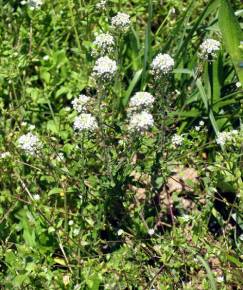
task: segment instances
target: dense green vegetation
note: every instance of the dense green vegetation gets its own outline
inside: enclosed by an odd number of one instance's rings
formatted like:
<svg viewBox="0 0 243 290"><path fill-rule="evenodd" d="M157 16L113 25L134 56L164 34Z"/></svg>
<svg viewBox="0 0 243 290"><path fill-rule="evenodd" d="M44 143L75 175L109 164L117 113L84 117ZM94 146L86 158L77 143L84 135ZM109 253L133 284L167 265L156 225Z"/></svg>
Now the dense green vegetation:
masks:
<svg viewBox="0 0 243 290"><path fill-rule="evenodd" d="M150 0L88 0L53 0L34 1L0 0L0 238L0 289L92 289L226 289L243 289L243 215L243 88L243 13L241 1L215 0L208 1ZM109 33L105 42L105 36L97 38L101 33ZM126 14L114 19L119 12Z"/></svg>

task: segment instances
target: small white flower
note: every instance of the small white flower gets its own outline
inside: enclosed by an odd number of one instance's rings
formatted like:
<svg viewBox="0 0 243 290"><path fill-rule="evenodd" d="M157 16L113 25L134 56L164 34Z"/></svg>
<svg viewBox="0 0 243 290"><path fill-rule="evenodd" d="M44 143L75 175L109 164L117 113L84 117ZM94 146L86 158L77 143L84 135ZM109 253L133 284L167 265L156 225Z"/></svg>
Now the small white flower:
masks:
<svg viewBox="0 0 243 290"><path fill-rule="evenodd" d="M85 95L81 94L80 93L79 97L75 98L72 102L73 108L79 113L83 112L87 110L87 105L91 98Z"/></svg>
<svg viewBox="0 0 243 290"><path fill-rule="evenodd" d="M73 220L69 220L68 224L70 225L68 226L72 226L74 224Z"/></svg>
<svg viewBox="0 0 243 290"><path fill-rule="evenodd" d="M27 5L25 4L29 5L29 6L31 10L38 9L42 6L40 5L43 5L43 1L41 0L28 0L24 1L21 1L21 5Z"/></svg>
<svg viewBox="0 0 243 290"><path fill-rule="evenodd" d="M171 9L171 13L174 14L176 13L176 10L173 6Z"/></svg>
<svg viewBox="0 0 243 290"><path fill-rule="evenodd" d="M183 137L181 135L175 134L174 135L172 138L172 143L173 145L178 146L182 145L183 141Z"/></svg>
<svg viewBox="0 0 243 290"><path fill-rule="evenodd" d="M56 158L58 162L61 162L65 160L64 154L61 152L60 151L57 155L57 158Z"/></svg>
<svg viewBox="0 0 243 290"><path fill-rule="evenodd" d="M0 159L4 159L10 157L11 156L10 152L3 152L1 153L0 154Z"/></svg>
<svg viewBox="0 0 243 290"><path fill-rule="evenodd" d="M241 82L237 82L236 85L237 88L243 87L242 86Z"/></svg>
<svg viewBox="0 0 243 290"><path fill-rule="evenodd" d="M151 73L157 78L159 78L164 75L167 74L172 71L173 68L175 63L173 58L168 54L164 54L160 53L153 59L151 66Z"/></svg>
<svg viewBox="0 0 243 290"><path fill-rule="evenodd" d="M35 129L35 125L29 125L29 130L32 131Z"/></svg>
<svg viewBox="0 0 243 290"><path fill-rule="evenodd" d="M81 114L75 118L74 123L74 129L78 131L82 131L86 130L89 131L93 131L98 128L98 125L96 119L91 114L87 113L83 113Z"/></svg>
<svg viewBox="0 0 243 290"><path fill-rule="evenodd" d="M98 49L102 54L110 53L114 48L115 44L114 37L111 35L107 33L103 33L99 35L98 35L94 41L93 43Z"/></svg>
<svg viewBox="0 0 243 290"><path fill-rule="evenodd" d="M151 108L155 100L153 96L150 93L146 92L138 92L130 99L129 106L129 107L132 111L135 110L149 108Z"/></svg>
<svg viewBox="0 0 243 290"><path fill-rule="evenodd" d="M124 233L125 232L121 229L120 228L117 232L118 237L119 236L122 236Z"/></svg>
<svg viewBox="0 0 243 290"><path fill-rule="evenodd" d="M27 126L27 122L22 122L21 125L22 126L24 127Z"/></svg>
<svg viewBox="0 0 243 290"><path fill-rule="evenodd" d="M43 58L44 62L45 61L49 60L49 56L47 55L46 54Z"/></svg>
<svg viewBox="0 0 243 290"><path fill-rule="evenodd" d="M195 126L195 130L198 131L200 131L201 127L199 126Z"/></svg>
<svg viewBox="0 0 243 290"><path fill-rule="evenodd" d="M79 232L79 228L78 230L77 228L73 230L73 235L76 236L78 235L80 231Z"/></svg>
<svg viewBox="0 0 243 290"><path fill-rule="evenodd" d="M212 39L207 39L200 45L199 50L200 48L199 56L202 58L207 60L211 56L213 59L216 55L216 54L220 49L220 42L216 40Z"/></svg>
<svg viewBox="0 0 243 290"><path fill-rule="evenodd" d="M104 10L105 9L107 4L107 0L101 0L100 2L96 4L96 8L102 10Z"/></svg>
<svg viewBox="0 0 243 290"><path fill-rule="evenodd" d="M37 136L29 132L29 133L26 134L21 136L18 140L18 146L28 154L30 155L34 155L42 148L42 144Z"/></svg>
<svg viewBox="0 0 243 290"><path fill-rule="evenodd" d="M226 143L230 141L234 140L234 138L239 132L236 130L231 130L233 131L225 132L221 132L219 133L217 138L216 139L216 143L219 145L224 146L225 144Z"/></svg>
<svg viewBox="0 0 243 290"><path fill-rule="evenodd" d="M116 16L112 17L111 22L112 27L113 27L116 31L125 32L127 31L129 27L131 22L130 20L130 16L128 14L119 12L118 13Z"/></svg>
<svg viewBox="0 0 243 290"><path fill-rule="evenodd" d="M35 201L39 201L40 199L40 195L39 194L35 194L34 193L33 198Z"/></svg>
<svg viewBox="0 0 243 290"><path fill-rule="evenodd" d="M222 276L217 276L216 280L217 280L218 283L223 283L224 281L224 277Z"/></svg>
<svg viewBox="0 0 243 290"><path fill-rule="evenodd" d="M94 65L92 76L104 81L107 81L112 80L117 70L117 65L115 61L111 59L107 56L103 56L105 57L100 57L95 63L95 67Z"/></svg>
<svg viewBox="0 0 243 290"><path fill-rule="evenodd" d="M204 126L205 122L204 124L204 121L201 120L199 123L199 126Z"/></svg>
<svg viewBox="0 0 243 290"><path fill-rule="evenodd" d="M154 122L153 116L149 113L145 111L141 111L143 112L133 114L130 119L129 126L128 125L129 130L133 131L137 131L140 132L148 130L149 128L153 126Z"/></svg>
<svg viewBox="0 0 243 290"><path fill-rule="evenodd" d="M183 221L188 222L193 218L189 215L185 214L181 217L183 220Z"/></svg>
<svg viewBox="0 0 243 290"><path fill-rule="evenodd" d="M154 229L150 229L149 228L148 233L150 236L154 235L155 231Z"/></svg>

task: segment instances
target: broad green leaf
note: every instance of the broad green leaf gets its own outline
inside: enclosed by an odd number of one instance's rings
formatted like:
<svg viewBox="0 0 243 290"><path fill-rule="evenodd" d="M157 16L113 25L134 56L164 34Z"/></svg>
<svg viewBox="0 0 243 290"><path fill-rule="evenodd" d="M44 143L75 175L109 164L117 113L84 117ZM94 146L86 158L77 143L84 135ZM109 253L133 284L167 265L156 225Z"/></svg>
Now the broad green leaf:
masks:
<svg viewBox="0 0 243 290"><path fill-rule="evenodd" d="M219 26L222 33L224 43L225 47L231 58L238 76L241 83L243 84L243 51L240 47L240 43L243 39L243 32L237 19L228 0L221 0L221 5L219 11Z"/></svg>

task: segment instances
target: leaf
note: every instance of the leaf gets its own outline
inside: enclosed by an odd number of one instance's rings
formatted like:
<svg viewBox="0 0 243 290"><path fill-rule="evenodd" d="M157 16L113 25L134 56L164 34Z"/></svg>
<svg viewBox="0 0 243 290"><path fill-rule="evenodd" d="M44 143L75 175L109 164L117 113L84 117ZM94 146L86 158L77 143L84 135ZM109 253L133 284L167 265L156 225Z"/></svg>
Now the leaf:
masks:
<svg viewBox="0 0 243 290"><path fill-rule="evenodd" d="M205 107L206 111L209 111L209 118L211 122L211 124L213 128L216 135L217 136L219 132L219 131L214 115L212 110L209 106L208 102L208 98L204 88L202 84L201 79L197 79L196 82L196 84L198 88L199 92Z"/></svg>
<svg viewBox="0 0 243 290"><path fill-rule="evenodd" d="M40 72L40 76L43 81L47 84L49 84L51 76L49 72L44 69L41 69Z"/></svg>
<svg viewBox="0 0 243 290"><path fill-rule="evenodd" d="M55 263L63 266L66 266L66 264L65 260L61 258L55 257L54 260Z"/></svg>
<svg viewBox="0 0 243 290"><path fill-rule="evenodd" d="M142 80L141 89L144 89L147 72L147 66L150 61L151 55L151 51L152 35L151 26L153 9L152 2L152 0L149 0L148 3L148 21L146 29L145 39L144 58L143 72L142 76Z"/></svg>
<svg viewBox="0 0 243 290"><path fill-rule="evenodd" d="M211 287L210 289L215 290L217 290L216 283L212 272L208 264L201 256L197 255L197 259L200 260L200 261L204 267L207 273L208 277Z"/></svg>
<svg viewBox="0 0 243 290"><path fill-rule="evenodd" d="M126 106L131 95L133 91L141 77L141 75L143 71L141 68L140 70L136 72L126 92L125 96L122 101L125 108L125 106Z"/></svg>
<svg viewBox="0 0 243 290"><path fill-rule="evenodd" d="M222 34L225 47L231 58L240 81L243 85L243 51L240 47L240 43L243 39L243 32L237 19L228 0L221 0L221 5L219 11L219 26Z"/></svg>

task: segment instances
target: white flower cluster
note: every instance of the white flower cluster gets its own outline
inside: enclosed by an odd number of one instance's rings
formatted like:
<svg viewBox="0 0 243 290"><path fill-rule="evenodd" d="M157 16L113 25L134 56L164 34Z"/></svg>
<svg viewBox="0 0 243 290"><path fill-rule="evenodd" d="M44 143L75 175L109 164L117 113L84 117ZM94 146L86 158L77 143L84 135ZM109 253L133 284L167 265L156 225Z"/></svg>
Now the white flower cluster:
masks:
<svg viewBox="0 0 243 290"><path fill-rule="evenodd" d="M79 97L76 97L72 102L73 108L79 113L83 112L87 110L87 105L89 102L91 98L85 95L81 94L80 93Z"/></svg>
<svg viewBox="0 0 243 290"><path fill-rule="evenodd" d="M117 70L117 66L116 62L111 59L107 56L103 56L105 57L100 57L100 58L96 60L95 65L93 68L93 72L92 75L94 78L98 78L99 80L106 81L112 80Z"/></svg>
<svg viewBox="0 0 243 290"><path fill-rule="evenodd" d="M206 39L200 46L200 50L199 55L200 57L207 60L210 57L214 58L216 55L217 51L221 50L220 49L220 42L216 40L212 39Z"/></svg>
<svg viewBox="0 0 243 290"><path fill-rule="evenodd" d="M203 122L205 121L200 120L202 121L200 121L198 126L195 126L195 130L198 131L200 131L201 127L203 127L205 123Z"/></svg>
<svg viewBox="0 0 243 290"><path fill-rule="evenodd" d="M155 99L150 93L146 92L138 92L130 99L129 106L129 110L132 111L136 111L142 109L148 109L152 107L155 100Z"/></svg>
<svg viewBox="0 0 243 290"><path fill-rule="evenodd" d="M173 58L168 54L164 54L160 53L153 59L151 66L151 72L155 77L156 78L160 78L164 75L167 74L172 71L173 68L175 63Z"/></svg>
<svg viewBox="0 0 243 290"><path fill-rule="evenodd" d="M172 143L174 146L178 146L182 145L183 141L183 137L181 135L175 134L174 135L172 138Z"/></svg>
<svg viewBox="0 0 243 290"><path fill-rule="evenodd" d="M107 4L107 0L102 0L96 4L96 8L100 10L104 10L105 9Z"/></svg>
<svg viewBox="0 0 243 290"><path fill-rule="evenodd" d="M30 155L34 155L42 148L42 144L37 136L30 132L26 134L21 136L18 140L18 146L28 154Z"/></svg>
<svg viewBox="0 0 243 290"><path fill-rule="evenodd" d="M126 32L129 28L131 22L130 20L130 16L128 14L124 13L118 12L118 14L111 19L111 24L113 28L114 29L119 32Z"/></svg>
<svg viewBox="0 0 243 290"><path fill-rule="evenodd" d="M141 111L143 112L136 113L131 116L128 128L132 131L142 132L147 130L153 126L154 122L154 120L152 114L151 114L146 111Z"/></svg>
<svg viewBox="0 0 243 290"><path fill-rule="evenodd" d="M115 44L114 37L108 33L102 33L97 36L93 43L97 48L100 53L103 54L109 53L113 51Z"/></svg>
<svg viewBox="0 0 243 290"><path fill-rule="evenodd" d="M226 142L232 141L237 134L240 133L236 130L231 130L233 131L225 132L221 132L219 133L217 138L216 139L216 143L219 145L224 146Z"/></svg>
<svg viewBox="0 0 243 290"><path fill-rule="evenodd" d="M21 5L27 5L29 6L31 10L40 9L41 5L43 5L43 1L41 0L23 0L22 2L21 0Z"/></svg>
<svg viewBox="0 0 243 290"><path fill-rule="evenodd" d="M10 152L3 152L1 153L0 154L0 159L4 159L10 157L11 156Z"/></svg>
<svg viewBox="0 0 243 290"><path fill-rule="evenodd" d="M98 128L98 125L95 117L88 113L83 113L81 114L75 118L74 123L74 129L81 132L84 131L93 131Z"/></svg>

